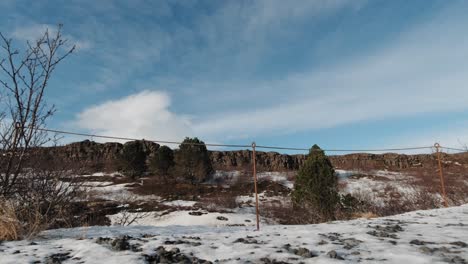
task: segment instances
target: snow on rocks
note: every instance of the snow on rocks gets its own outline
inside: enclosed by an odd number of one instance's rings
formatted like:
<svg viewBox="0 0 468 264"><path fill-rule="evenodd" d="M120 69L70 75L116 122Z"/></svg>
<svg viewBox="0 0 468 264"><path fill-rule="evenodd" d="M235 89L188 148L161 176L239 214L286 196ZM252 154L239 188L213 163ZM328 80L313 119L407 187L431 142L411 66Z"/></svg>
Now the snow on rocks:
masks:
<svg viewBox="0 0 468 264"><path fill-rule="evenodd" d="M163 202L164 205L176 207L192 207L198 202L194 201L190 201L178 200L172 200L174 201L169 201Z"/></svg>
<svg viewBox="0 0 468 264"><path fill-rule="evenodd" d="M129 183L114 184L113 182L98 182L88 181L83 183L83 187L87 188L88 192L92 197L88 197L88 200L101 199L111 201L124 202L133 201L159 201L161 198L155 195L137 195L130 190Z"/></svg>
<svg viewBox="0 0 468 264"><path fill-rule="evenodd" d="M259 180L268 180L274 182L276 182L290 189L293 189L294 185L293 181L289 180L292 178L295 173L293 172L261 172L256 174Z"/></svg>
<svg viewBox="0 0 468 264"><path fill-rule="evenodd" d="M468 204L464 206L424 211L417 211L390 217L378 218L370 220L360 219L349 221L339 221L314 225L285 226L281 225L262 226L260 232L255 232L253 227L240 227L178 226L170 225L165 227L143 226L115 227L95 227L51 230L41 233L40 237L32 241L3 242L0 246L0 263L32 263L36 262L61 263L136 263L341 263L448 263L467 263L468 257L468 231Z"/></svg>

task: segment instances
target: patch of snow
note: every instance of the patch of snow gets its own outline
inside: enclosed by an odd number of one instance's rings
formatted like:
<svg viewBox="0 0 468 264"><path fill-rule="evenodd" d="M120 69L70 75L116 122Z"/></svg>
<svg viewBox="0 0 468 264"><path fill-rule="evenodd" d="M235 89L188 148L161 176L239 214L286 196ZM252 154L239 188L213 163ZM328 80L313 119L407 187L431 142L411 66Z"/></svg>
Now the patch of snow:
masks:
<svg viewBox="0 0 468 264"><path fill-rule="evenodd" d="M94 172L96 173L88 174L78 175L81 177L101 177L106 176L117 177L121 177L124 175L118 172L107 173L103 172Z"/></svg>
<svg viewBox="0 0 468 264"><path fill-rule="evenodd" d="M238 225L253 225L253 221L255 221L255 214L237 213L220 213L216 212L194 211L182 210L168 213L163 215L159 212L150 212L140 219L137 220L133 225L156 226L209 226L216 227ZM111 222L113 226L122 217L121 212L117 214L108 216ZM126 213L132 216L137 216L142 215L142 213ZM198 212L202 215L191 215L190 212ZM217 218L223 219L221 221Z"/></svg>
<svg viewBox="0 0 468 264"><path fill-rule="evenodd" d="M107 182L109 181L104 182L94 181L85 181L87 182L83 182L82 185L84 187L96 188L97 186L98 188L107 187L115 184L112 182Z"/></svg>
<svg viewBox="0 0 468 264"><path fill-rule="evenodd" d="M347 178L354 175L358 174L358 172L351 170L345 170L337 169L336 168L335 173L339 178Z"/></svg>
<svg viewBox="0 0 468 264"><path fill-rule="evenodd" d="M3 242L0 246L0 259L2 264L45 262L44 257L59 253L69 253L70 259L85 263L144 263L143 254L152 255L157 247L163 246L168 250L177 247L181 253L212 261L219 260L220 263L263 263L262 258L286 262L321 263L388 263L392 264L411 263L436 263L457 262L462 263L468 259L468 248L462 245L468 241L466 229L468 222L468 205L463 206L415 212L389 217L370 219L358 219L350 221L339 221L314 225L300 225L290 226L276 225L268 226L262 225L259 232L254 232L254 226L240 227L221 226L221 227L185 225L171 225L163 226L95 227L50 230L42 233L33 245L27 240L11 242ZM95 243L95 237L114 237L128 234L134 238L129 241L132 245L140 245L141 251L124 250L120 251L111 250L109 246ZM192 224L194 220L199 223L216 222L216 214L205 215L197 220L180 212L170 217L178 224ZM378 230L377 226L383 228L399 225L399 230L391 234L394 238L373 236L372 232ZM288 244L292 249L305 248L318 256L311 258L306 258L296 255L284 246ZM331 259L327 253L333 250L345 261ZM165 241L184 240L190 242L175 245L168 245ZM352 242L350 248L345 248L346 240ZM155 237L148 236L142 237L144 233ZM233 216L221 214L228 218ZM195 246L191 242L199 242Z"/></svg>
<svg viewBox="0 0 468 264"><path fill-rule="evenodd" d="M224 171L218 170L213 174L212 179L209 183L223 183L228 185L236 182L242 174L242 172L240 171Z"/></svg>
<svg viewBox="0 0 468 264"><path fill-rule="evenodd" d="M268 180L274 182L276 182L290 189L294 188L294 183L289 179L292 177L293 173L289 172L259 172L261 173L257 173L257 178L260 180Z"/></svg>
<svg viewBox="0 0 468 264"><path fill-rule="evenodd" d="M116 184L112 182L85 182L82 186L88 189L90 196L93 196L96 198L113 201L123 202L146 201L159 201L161 198L155 195L138 195L130 191L128 186L127 188L128 183ZM90 197L89 200L93 200Z"/></svg>
<svg viewBox="0 0 468 264"><path fill-rule="evenodd" d="M271 196L267 195L265 191L260 193L259 192L258 198L259 196L259 203L262 204L275 203L280 204L284 204L288 201L287 200L284 196ZM238 203L241 207L246 204L246 205L253 206L255 205L255 198L254 194L250 195L238 196L236 198L237 205Z"/></svg>
<svg viewBox="0 0 468 264"><path fill-rule="evenodd" d="M189 201L179 200L175 200L173 201L169 201L163 202L164 205L178 207L192 207L198 202L194 201Z"/></svg>

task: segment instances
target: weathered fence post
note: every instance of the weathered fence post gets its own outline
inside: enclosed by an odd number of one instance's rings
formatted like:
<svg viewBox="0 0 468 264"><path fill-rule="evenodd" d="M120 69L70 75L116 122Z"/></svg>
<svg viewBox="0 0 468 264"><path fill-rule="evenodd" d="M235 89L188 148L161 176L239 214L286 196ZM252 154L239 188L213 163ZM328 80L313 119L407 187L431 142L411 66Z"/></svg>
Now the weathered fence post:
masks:
<svg viewBox="0 0 468 264"><path fill-rule="evenodd" d="M259 222L259 204L258 193L257 182L256 163L256 144L254 141L252 144L252 151L253 149L252 156L253 170L254 186L256 202L256 221L257 231L261 230L260 229Z"/></svg>
<svg viewBox="0 0 468 264"><path fill-rule="evenodd" d="M438 169L440 180L441 188L441 192L444 202L445 207L448 207L448 203L446 195L445 185L442 167L441 157L440 148L441 147L439 143L435 143L434 146L436 148L438 163Z"/></svg>

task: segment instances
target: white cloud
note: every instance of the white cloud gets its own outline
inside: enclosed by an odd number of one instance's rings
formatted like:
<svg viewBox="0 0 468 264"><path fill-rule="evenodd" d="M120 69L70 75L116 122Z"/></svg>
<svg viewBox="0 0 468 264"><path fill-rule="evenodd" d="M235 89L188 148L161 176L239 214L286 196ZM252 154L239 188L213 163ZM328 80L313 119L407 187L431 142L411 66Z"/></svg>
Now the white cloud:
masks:
<svg viewBox="0 0 468 264"><path fill-rule="evenodd" d="M78 114L75 123L78 127L92 132L96 134L100 134L121 137L140 138L156 140L180 141L186 136L191 136L190 121L187 117L177 115L169 110L170 104L170 97L165 93L157 91L143 91L117 100L108 101L98 105L90 107Z"/></svg>
<svg viewBox="0 0 468 264"><path fill-rule="evenodd" d="M57 26L53 25L43 24L30 24L32 25L21 27L17 27L12 33L13 37L18 40L30 41L34 41L38 39L48 30L51 35L55 35L57 32ZM70 35L67 34L62 37L67 40L70 46L75 45L78 50L86 50L91 48L92 46L91 42L84 40L77 39Z"/></svg>
<svg viewBox="0 0 468 264"><path fill-rule="evenodd" d="M238 2L230 2L215 12L196 20L190 29L180 25L168 32L160 28L151 31L126 28L123 32L115 33L99 30L102 41L127 36L128 44L124 41L116 48L102 49L106 52L104 71L96 85L89 85L93 91L116 86L131 78L138 68L145 68L159 61L164 54L169 54L178 70L175 77L180 85L170 85L177 88L183 87L180 92L193 95L191 102L213 106L211 112L217 114L199 115L191 122L188 118L169 112L169 96L156 92L144 92L87 109L78 116L79 127L105 134L170 140L193 134L209 141L215 140L223 142L229 140L334 127L356 122L437 112L463 111L468 109L467 73L468 39L464 27L467 21L464 14L453 15L452 9L428 23L409 28L396 39L388 40L379 50L366 52L361 57L324 68L305 69L302 73L283 77L271 76L272 80L260 81L240 78L232 65L240 65L241 70L249 72L248 67L256 67L255 60L261 58L271 45L271 38L288 34L291 28L285 25L345 7L358 8L364 1L337 0L333 1L299 1L292 4L281 1L259 1L248 7ZM152 100L160 103L164 107L150 108L151 104L142 94L158 94ZM202 82L195 81L183 75L192 70L200 73ZM171 117L163 121L152 122L155 115ZM440 136L441 142L450 142L442 137L454 138L453 133ZM224 78L212 73L219 69L229 77ZM201 42L207 45L199 47L192 42ZM222 87L215 91L206 87ZM139 111L139 106L143 106L144 113ZM155 85L151 80L145 84ZM134 39L144 40L135 43Z"/></svg>

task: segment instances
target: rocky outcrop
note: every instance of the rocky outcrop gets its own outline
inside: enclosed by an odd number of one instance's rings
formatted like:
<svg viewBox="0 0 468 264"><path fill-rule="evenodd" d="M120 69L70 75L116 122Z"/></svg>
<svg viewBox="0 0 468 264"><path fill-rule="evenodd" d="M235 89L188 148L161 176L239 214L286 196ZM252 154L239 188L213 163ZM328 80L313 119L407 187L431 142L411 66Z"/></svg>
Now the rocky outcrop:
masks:
<svg viewBox="0 0 468 264"><path fill-rule="evenodd" d="M435 154L426 154L408 155L392 153L380 154L358 153L357 154L337 155L329 156L334 168L352 170L352 169L369 170L385 169L392 170L402 170L414 168L435 168L437 165L437 158ZM299 169L305 161L307 157L306 155L292 155L282 154L275 152L257 152L256 160L257 162L257 169L261 171L295 171ZM215 169L222 170L238 170L245 169L251 166L251 158L252 152L247 150L241 151L215 151L211 152L211 158ZM468 154L450 154L442 153L443 166L455 166L468 167Z"/></svg>
<svg viewBox="0 0 468 264"><path fill-rule="evenodd" d="M306 157L303 155L292 155L282 154L275 152L257 152L256 159L257 169L263 171L294 171L299 169ZM248 150L243 150L241 151L211 151L210 155L214 168L218 170L235 170L244 169L251 166L252 162L252 151Z"/></svg>
<svg viewBox="0 0 468 264"><path fill-rule="evenodd" d="M125 145L118 143L98 143L87 140L74 143L63 146L46 148L42 149L51 156L65 164L78 164L92 170L99 170L110 171L115 170L115 165L122 150ZM408 155L391 153L381 154L358 153L356 154L338 155L328 156L335 168L342 169L359 169L364 170L377 169L400 170L412 168L435 168L437 164L436 154L428 154ZM257 169L260 171L295 171L299 169L306 159L306 155L292 155L282 154L275 152L265 152L257 151ZM213 166L217 170L243 170L251 168L252 150L238 150L236 151L210 151L210 156ZM449 154L441 153L445 166L455 165L463 168L468 167L468 153L456 154ZM149 158L159 147L159 145L148 141L140 141L147 153Z"/></svg>
<svg viewBox="0 0 468 264"><path fill-rule="evenodd" d="M358 153L360 154L351 154L339 156L331 156L330 159L336 168L347 169L354 169L358 168L365 169L380 169L399 170L417 167L431 168L436 166L437 164L436 156L430 154L408 155L398 154L394 153L378 154Z"/></svg>
<svg viewBox="0 0 468 264"><path fill-rule="evenodd" d="M142 144L144 152L149 156L156 152L159 147L159 145L155 143L146 141L128 142L124 144L112 142L113 143L99 143L87 140L78 142L62 146L42 148L39 152L44 156L53 157L53 161L69 166L70 168L79 167L86 170L97 171L115 171L118 162L119 156L122 152L123 149L126 144Z"/></svg>

